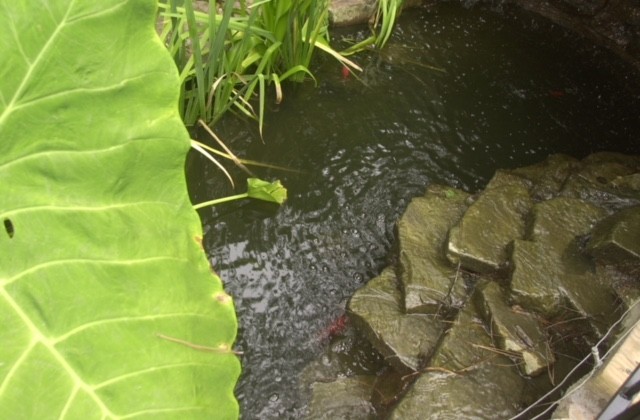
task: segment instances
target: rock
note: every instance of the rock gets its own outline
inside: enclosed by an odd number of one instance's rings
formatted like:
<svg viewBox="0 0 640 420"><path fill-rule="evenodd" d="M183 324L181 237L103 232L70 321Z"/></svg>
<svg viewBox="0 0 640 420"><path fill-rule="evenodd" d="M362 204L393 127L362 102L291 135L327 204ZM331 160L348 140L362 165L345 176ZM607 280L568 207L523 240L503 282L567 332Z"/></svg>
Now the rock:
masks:
<svg viewBox="0 0 640 420"><path fill-rule="evenodd" d="M569 306L586 319L599 337L605 334L608 328L615 320L615 310L617 306L616 297L611 287L605 284L595 276L594 269L585 259L576 259L564 262L564 269L560 277L560 287L568 302Z"/></svg>
<svg viewBox="0 0 640 420"><path fill-rule="evenodd" d="M413 375L405 375L390 367L377 376L372 395L372 401L377 411L378 418L387 418L389 409L391 407L397 403L414 380Z"/></svg>
<svg viewBox="0 0 640 420"><path fill-rule="evenodd" d="M372 347L371 343L354 329L350 328L344 335L334 337L329 344L323 347L323 352L306 366L299 376L300 391L306 393L315 382L330 382L342 377L374 375L380 371L386 366L380 354Z"/></svg>
<svg viewBox="0 0 640 420"><path fill-rule="evenodd" d="M497 354L492 351L493 343L474 304L467 304L458 314L455 320L445 334L429 364L429 368L437 368L458 373L471 371Z"/></svg>
<svg viewBox="0 0 640 420"><path fill-rule="evenodd" d="M596 263L596 277L600 279L604 283L610 285L618 298L626 309L632 306L636 301L640 300L640 286L637 273L640 272L640 264L631 265L629 264L623 264L622 267L606 264Z"/></svg>
<svg viewBox="0 0 640 420"><path fill-rule="evenodd" d="M640 206L635 206L616 213L600 222L593 228L590 240L587 247L588 252L599 260L604 262L608 262L619 265L628 264L640 264Z"/></svg>
<svg viewBox="0 0 640 420"><path fill-rule="evenodd" d="M634 0L611 1L603 0L555 0L551 1L529 0L508 0L510 2L537 13L563 26L608 48L636 67L640 69L640 56L637 46L637 41L640 37L640 4Z"/></svg>
<svg viewBox="0 0 640 420"><path fill-rule="evenodd" d="M530 191L531 197L538 201L548 200L555 197L560 190L572 171L579 167L579 161L572 157L560 154L555 154L549 156L546 160L538 164L533 165L512 170L510 172L528 179L534 183Z"/></svg>
<svg viewBox="0 0 640 420"><path fill-rule="evenodd" d="M357 376L355 377L338 379L332 382L325 383L321 382L313 384L312 389L312 398L308 414L305 419L312 419L316 420L324 419L328 420L339 419L372 419L377 418L375 410L371 401L371 396L376 377L374 376Z"/></svg>
<svg viewBox="0 0 640 420"><path fill-rule="evenodd" d="M523 307L537 312L550 319L559 312L563 301L563 296L558 286L561 273L557 255L552 253L544 244L515 239L511 259L513 269L511 277L511 295L514 302Z"/></svg>
<svg viewBox="0 0 640 420"><path fill-rule="evenodd" d="M476 294L478 306L486 321L490 324L493 336L501 349L518 355L521 360L520 367L524 374L530 376L536 376L545 371L554 363L555 359L548 345L549 341L547 336L536 317L529 313L519 310L514 310L505 303L505 296L497 283L489 282L480 292Z"/></svg>
<svg viewBox="0 0 640 420"><path fill-rule="evenodd" d="M576 242L576 237L587 235L596 223L607 215L606 211L601 208L574 198L561 197L536 204L533 209L533 227L530 239L550 247L560 255L566 253L571 244Z"/></svg>
<svg viewBox="0 0 640 420"><path fill-rule="evenodd" d="M459 190L434 184L429 187L424 197L414 198L397 224L397 238L399 249L399 267L401 283L404 293L404 306L407 313L437 313L441 307L461 307L466 297L466 293L462 276L452 267L444 255L448 231L458 221L466 207L465 202L469 195Z"/></svg>
<svg viewBox="0 0 640 420"><path fill-rule="evenodd" d="M329 6L329 20L332 26L338 27L366 23L373 17L377 10L378 1L374 0L331 0ZM421 4L423 0L405 0L402 7L404 8L417 6Z"/></svg>
<svg viewBox="0 0 640 420"><path fill-rule="evenodd" d="M580 169L572 174L568 179L560 194L566 197L573 197L612 211L640 204L640 191L631 189L624 189L619 187L623 178L631 177L640 170L640 157L611 153L602 152L591 155L582 161Z"/></svg>
<svg viewBox="0 0 640 420"><path fill-rule="evenodd" d="M598 335L605 333L607 323L611 316L611 308L615 308L615 297L611 289L596 278L593 265L583 254L578 238L588 233L594 224L607 214L604 210L591 204L572 198L560 197L534 205L534 219L531 237L538 245L529 245L523 242L514 243L513 267L520 265L520 269L514 269L511 285L513 300L522 306L539 311L546 316L552 315L556 312L549 297L553 297L553 302L557 302L557 294L551 291L555 288L567 299L568 304L589 320ZM540 282L541 287L536 286L536 275ZM528 273L524 270L533 270Z"/></svg>
<svg viewBox="0 0 640 420"><path fill-rule="evenodd" d="M524 393L524 381L509 359L492 350L493 346L491 339L480 322L472 305L467 305L460 313L453 325L444 338L430 364L412 386L391 414L390 419L415 419L438 418L448 419L471 418L489 418L494 419L511 417L519 411L520 403Z"/></svg>
<svg viewBox="0 0 640 420"><path fill-rule="evenodd" d="M432 353L437 343L443 329L440 321L429 315L417 314L405 314L402 308L402 295L397 286L397 281L392 267L387 267L379 276L371 280L364 286L356 291L347 306L355 325L361 329L373 345L385 358L392 366L402 372L417 371Z"/></svg>
<svg viewBox="0 0 640 420"><path fill-rule="evenodd" d="M451 419L466 418L509 418L517 413L524 393L524 380L518 373L511 360L493 350L493 343L475 309L474 305L468 304L460 312L442 340L429 365L393 411L390 419L447 418Z"/></svg>
<svg viewBox="0 0 640 420"><path fill-rule="evenodd" d="M610 183L613 187L619 190L626 190L631 193L640 192L640 173L634 173L634 174L622 176L618 176L613 180Z"/></svg>
<svg viewBox="0 0 640 420"><path fill-rule="evenodd" d="M329 21L334 26L345 26L367 22L375 12L377 9L377 0L331 0L329 7Z"/></svg>
<svg viewBox="0 0 640 420"><path fill-rule="evenodd" d="M459 223L450 232L447 255L454 264L461 263L463 267L469 270L486 274L495 272L504 268L508 260L507 245L514 239L523 238L525 231L525 218L533 203L528 192L530 182L520 177L502 171L498 171L479 198L469 207Z"/></svg>
<svg viewBox="0 0 640 420"><path fill-rule="evenodd" d="M518 413L523 392L524 382L514 367L510 366L511 361L503 356L497 356L488 363L483 364L468 373L458 374L439 371L428 371L420 376L392 412L390 418L394 420L417 419L508 419Z"/></svg>

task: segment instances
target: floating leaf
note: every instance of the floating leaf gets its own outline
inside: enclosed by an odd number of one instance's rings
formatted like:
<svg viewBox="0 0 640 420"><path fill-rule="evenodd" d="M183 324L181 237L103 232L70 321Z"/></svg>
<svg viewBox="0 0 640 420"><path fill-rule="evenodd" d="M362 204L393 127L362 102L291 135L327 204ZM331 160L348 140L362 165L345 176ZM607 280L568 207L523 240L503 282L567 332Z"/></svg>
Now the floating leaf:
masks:
<svg viewBox="0 0 640 420"><path fill-rule="evenodd" d="M279 204L282 204L287 198L287 190L278 179L274 182L269 182L256 178L247 178L247 185L248 188L247 193L249 197Z"/></svg>

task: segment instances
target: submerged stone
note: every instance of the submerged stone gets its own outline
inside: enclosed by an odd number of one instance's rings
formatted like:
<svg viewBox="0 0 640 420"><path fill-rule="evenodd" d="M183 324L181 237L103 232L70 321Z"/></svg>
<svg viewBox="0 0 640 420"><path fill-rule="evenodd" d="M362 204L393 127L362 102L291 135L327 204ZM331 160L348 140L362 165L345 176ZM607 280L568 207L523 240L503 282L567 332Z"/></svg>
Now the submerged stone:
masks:
<svg viewBox="0 0 640 420"><path fill-rule="evenodd" d="M514 239L522 238L525 232L525 218L532 205L532 201L528 193L530 182L518 176L498 171L479 198L468 208L461 220L450 232L447 255L454 264L460 262L463 267L469 270L481 273L492 273L500 270L505 267L508 259L507 246Z"/></svg>
<svg viewBox="0 0 640 420"><path fill-rule="evenodd" d="M400 277L404 294L404 305L407 313L436 313L443 307L461 307L466 297L463 278L444 256L448 231L459 219L466 208L465 201L468 197L467 193L456 189L433 184L428 189L424 197L414 198L397 224L397 236L398 240Z"/></svg>
<svg viewBox="0 0 640 420"><path fill-rule="evenodd" d="M355 323L364 333L372 344L385 358L387 362L397 369L404 372L418 370L433 352L443 329L440 321L429 315L417 314L405 314L402 308L402 295L397 286L397 280L392 267L386 267L379 276L371 280L364 286L356 291L349 302L348 309Z"/></svg>
<svg viewBox="0 0 640 420"><path fill-rule="evenodd" d="M620 265L635 264L640 263L640 205L622 210L603 220L592 230L591 238L587 248L590 253L600 260Z"/></svg>
<svg viewBox="0 0 640 420"><path fill-rule="evenodd" d="M312 398L308 414L305 418L317 420L324 419L328 420L353 418L362 419L372 419L376 418L376 412L371 400L371 396L376 377L374 376L358 376L347 378L341 378L331 382L318 382L312 385Z"/></svg>
<svg viewBox="0 0 640 420"><path fill-rule="evenodd" d="M521 310L514 310L504 302L506 298L497 282L489 282L481 291L476 294L478 305L487 323L491 324L491 330L495 340L501 349L519 356L523 362L519 364L524 374L531 376L535 376L547 370L555 361L553 354L548 345L548 337L535 316Z"/></svg>
<svg viewBox="0 0 640 420"><path fill-rule="evenodd" d="M511 170L511 173L524 177L533 182L533 186L530 190L530 194L535 200L540 201L547 200L555 197L562 187L566 180L572 172L580 166L579 161L572 157L561 154L555 154L547 157L546 160L538 164Z"/></svg>
<svg viewBox="0 0 640 420"><path fill-rule="evenodd" d="M560 195L576 198L610 210L617 210L631 206L640 204L640 190L629 188L620 188L621 184L625 184L622 180L627 177L631 177L640 171L640 157L613 153L602 152L590 155L581 162L581 167L569 177L562 190Z"/></svg>

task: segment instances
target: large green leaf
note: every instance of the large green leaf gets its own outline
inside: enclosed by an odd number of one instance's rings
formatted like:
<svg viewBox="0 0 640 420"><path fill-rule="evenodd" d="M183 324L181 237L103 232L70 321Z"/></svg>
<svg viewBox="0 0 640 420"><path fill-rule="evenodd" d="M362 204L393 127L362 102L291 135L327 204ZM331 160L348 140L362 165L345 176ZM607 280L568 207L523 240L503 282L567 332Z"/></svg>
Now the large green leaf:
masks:
<svg viewBox="0 0 640 420"><path fill-rule="evenodd" d="M178 79L171 61L154 32L154 0L13 0L0 3L0 419L181 418L236 418L239 411L232 391L240 371L238 359L231 351L237 328L233 303L210 268L200 245L201 224L187 196L183 165L190 141L177 113Z"/></svg>

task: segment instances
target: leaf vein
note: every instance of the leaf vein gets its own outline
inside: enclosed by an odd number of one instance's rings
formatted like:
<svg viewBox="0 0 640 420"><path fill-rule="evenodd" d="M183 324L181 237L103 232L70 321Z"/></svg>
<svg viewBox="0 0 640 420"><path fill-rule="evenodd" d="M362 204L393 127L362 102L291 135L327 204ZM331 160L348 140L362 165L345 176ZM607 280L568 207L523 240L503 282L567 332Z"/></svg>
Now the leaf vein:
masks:
<svg viewBox="0 0 640 420"><path fill-rule="evenodd" d="M143 369L137 371L131 372L113 377L100 383L94 385L94 389L98 390L118 382L139 376L142 376L148 373L152 373L157 371L169 369L182 367L195 366L209 368L212 366L207 363L200 363L190 362L188 363L176 363L159 366L155 366L151 368Z"/></svg>
<svg viewBox="0 0 640 420"><path fill-rule="evenodd" d="M208 318L209 316L204 314L190 313L169 313L165 314L160 314L137 316L130 316L113 318L103 319L83 324L73 329L58 337L53 339L53 343L56 345L85 330L103 325L114 323L119 323L134 322L167 318L186 317L199 317Z"/></svg>
<svg viewBox="0 0 640 420"><path fill-rule="evenodd" d="M186 262L188 260L175 257L176 256L154 256L145 258L122 260L124 259L112 260L105 260L86 258L53 260L35 265L26 270L22 271L16 275L7 279L0 284L2 289L23 277L41 270L46 269L60 265L81 264L114 265L132 265L143 264L165 260L170 260Z"/></svg>
<svg viewBox="0 0 640 420"><path fill-rule="evenodd" d="M62 19L56 26L54 30L47 40L38 54L28 68L23 78L10 101L0 116L0 126L2 126L7 118L13 113L16 103L23 93L31 78L34 71L47 52L56 41L63 28L66 26L69 15L75 1L71 1Z"/></svg>
<svg viewBox="0 0 640 420"><path fill-rule="evenodd" d="M108 413L108 416L115 417L112 413L89 385L85 383L75 370L71 367L62 354L57 350L49 339L41 332L13 298L4 288L0 288L0 296L6 300L9 305L23 322L27 328L33 335L33 340L41 343L50 352L53 357L67 373L75 384L80 387L94 400L104 413Z"/></svg>
<svg viewBox="0 0 640 420"><path fill-rule="evenodd" d="M0 385L0 395L2 395L7 387L13 376L20 366L26 359L28 355L38 342L36 340L32 340L27 348L23 352L20 357L16 360L14 364L8 372Z"/></svg>

